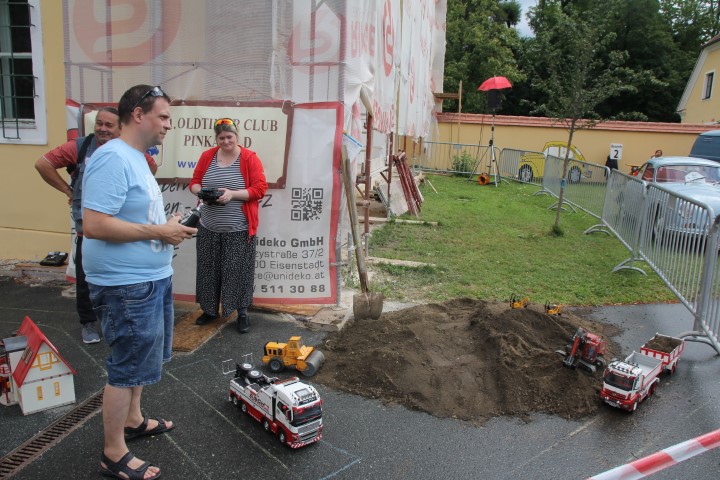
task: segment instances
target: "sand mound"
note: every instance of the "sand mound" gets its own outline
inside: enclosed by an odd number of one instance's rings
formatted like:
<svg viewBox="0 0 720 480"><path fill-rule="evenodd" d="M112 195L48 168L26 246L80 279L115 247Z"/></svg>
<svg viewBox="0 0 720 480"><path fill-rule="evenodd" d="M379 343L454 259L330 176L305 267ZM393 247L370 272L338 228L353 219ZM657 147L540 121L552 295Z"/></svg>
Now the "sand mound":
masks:
<svg viewBox="0 0 720 480"><path fill-rule="evenodd" d="M598 394L601 387L601 372L592 377L578 370L563 368L562 357L554 351L568 343L579 325L604 336L617 333L611 327L586 320L566 311L560 316L545 315L541 305L523 309L511 309L509 305L461 298L441 304L431 304L383 314L379 320L355 321L340 332L328 336L321 348L327 360L313 380L331 388L402 405L441 417L452 417L480 423L494 416L507 415L527 419L534 413L546 413L572 419L592 414L601 404ZM609 341L607 359L613 355L614 346Z"/></svg>

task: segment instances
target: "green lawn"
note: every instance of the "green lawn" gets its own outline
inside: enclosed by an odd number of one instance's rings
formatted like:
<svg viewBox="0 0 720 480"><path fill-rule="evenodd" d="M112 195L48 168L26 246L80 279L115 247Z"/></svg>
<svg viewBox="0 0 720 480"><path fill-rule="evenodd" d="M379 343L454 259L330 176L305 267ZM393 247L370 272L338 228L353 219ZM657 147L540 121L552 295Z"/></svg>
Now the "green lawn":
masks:
<svg viewBox="0 0 720 480"><path fill-rule="evenodd" d="M532 303L558 302L570 305L597 305L662 302L674 301L675 297L644 262L635 262L649 274L630 271L612 272L613 267L630 257L629 252L615 237L600 233L584 235L583 230L597 223L596 219L581 211L563 211L561 219L562 237L550 234L556 211L547 209L556 199L545 195L533 195L539 188L516 183L482 186L461 177L431 175L427 177L438 193L426 185L421 188L425 200L419 217L405 215L400 218L436 222L438 226L391 222L373 232L370 244L370 256L424 262L432 265L420 267L404 267L385 264L371 266L370 290L397 300L443 301L452 298L463 297L507 301L512 294L529 295Z"/></svg>

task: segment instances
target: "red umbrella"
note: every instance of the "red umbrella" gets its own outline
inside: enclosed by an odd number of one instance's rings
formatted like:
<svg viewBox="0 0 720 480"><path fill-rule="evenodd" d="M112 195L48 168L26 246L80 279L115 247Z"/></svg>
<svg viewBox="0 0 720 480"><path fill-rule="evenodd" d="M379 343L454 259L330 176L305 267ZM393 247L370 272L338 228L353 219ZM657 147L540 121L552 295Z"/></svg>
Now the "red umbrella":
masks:
<svg viewBox="0 0 720 480"><path fill-rule="evenodd" d="M500 76L496 76L490 78L486 80L478 87L478 91L500 90L501 89L512 88L512 84L510 82L506 77Z"/></svg>

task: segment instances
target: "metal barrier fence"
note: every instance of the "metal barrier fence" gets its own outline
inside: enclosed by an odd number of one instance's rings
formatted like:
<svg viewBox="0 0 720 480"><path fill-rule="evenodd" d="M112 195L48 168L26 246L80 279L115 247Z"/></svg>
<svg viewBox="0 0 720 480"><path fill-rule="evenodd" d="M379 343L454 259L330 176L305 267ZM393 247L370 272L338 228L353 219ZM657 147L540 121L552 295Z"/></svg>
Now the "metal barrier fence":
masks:
<svg viewBox="0 0 720 480"><path fill-rule="evenodd" d="M542 175L534 175L532 168L529 164L529 159L534 158L544 157L543 152L520 150L504 148L500 153L498 164L499 173L502 178L511 179L524 183L534 184L542 188Z"/></svg>
<svg viewBox="0 0 720 480"><path fill-rule="evenodd" d="M661 185L649 184L645 201L645 221L641 225L639 252L642 257L693 314L697 316L701 280L704 275L704 268L707 238L715 214L712 208L703 203L667 190Z"/></svg>
<svg viewBox="0 0 720 480"><path fill-rule="evenodd" d="M500 153L499 170L501 177L511 179L540 187L542 193L547 193L558 198L562 180L562 170L564 158L544 154L540 152L511 149L506 148ZM578 208L600 219L603 208L609 171L607 167L582 161L571 159L568 166L567 177L563 201L568 203L571 208ZM558 206L554 204L551 208Z"/></svg>
<svg viewBox="0 0 720 480"><path fill-rule="evenodd" d="M571 159L568 165L563 199L563 203L567 202L571 207L580 209L597 218L601 217L604 205L606 188L609 169L603 166ZM545 158L542 184L543 188L554 196L559 197L563 176L563 168L564 158L549 155ZM557 207L557 203L549 207L552 208Z"/></svg>
<svg viewBox="0 0 720 480"><path fill-rule="evenodd" d="M618 239L631 253L631 257L618 265L611 271L615 272L624 269L630 269L645 274L644 270L633 265L636 260L644 261L639 252L641 229L646 214L643 208L646 204L645 199L647 188L647 182L635 177L613 170L610 175L605 194L605 199L601 217L601 223L588 228L584 233L588 234L598 231L614 234Z"/></svg>
<svg viewBox="0 0 720 480"><path fill-rule="evenodd" d="M612 169L607 187L600 224L587 229L586 233L602 230L612 232L630 252L631 256L613 269L613 272L625 268L643 271L633 264L637 261L645 261L694 316L695 320L693 331L682 333L680 337L709 344L720 354L720 289L717 256L720 234L720 220L710 206L657 184L651 184Z"/></svg>
<svg viewBox="0 0 720 480"><path fill-rule="evenodd" d="M447 173L456 173L470 175L480 173L494 173L489 171L491 159L490 145L477 145L440 142L426 142L422 143L419 153L416 152L410 160L412 168L430 172ZM494 146L496 158L499 158L500 152L498 148Z"/></svg>
<svg viewBox="0 0 720 480"><path fill-rule="evenodd" d="M695 323L692 332L685 332L682 336L710 344L720 355L720 264L717 253L720 246L720 216L716 216L714 220L707 238L703 281L701 287L699 306L695 315Z"/></svg>

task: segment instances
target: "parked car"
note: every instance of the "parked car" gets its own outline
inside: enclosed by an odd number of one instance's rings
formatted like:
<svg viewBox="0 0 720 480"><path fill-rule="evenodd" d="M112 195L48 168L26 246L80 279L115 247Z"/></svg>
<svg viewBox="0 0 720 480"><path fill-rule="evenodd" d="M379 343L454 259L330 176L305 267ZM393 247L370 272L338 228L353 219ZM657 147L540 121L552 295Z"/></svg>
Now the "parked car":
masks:
<svg viewBox="0 0 720 480"><path fill-rule="evenodd" d="M564 159L567 148L567 143L560 141L551 141L546 143L541 152L529 152L522 155L519 165L518 176L519 181L530 182L534 179L538 178L542 178L545 166L545 161L548 156L552 156ZM569 183L577 183L581 180L583 176L587 177L591 176L591 172L582 163L570 161L567 177ZM576 146L570 145L569 158L574 160L578 160L582 162L586 161L584 156Z"/></svg>
<svg viewBox="0 0 720 480"><path fill-rule="evenodd" d="M720 163L720 130L714 130L712 131L704 132L697 137L689 154L690 157L702 158L715 161Z"/></svg>
<svg viewBox="0 0 720 480"><path fill-rule="evenodd" d="M720 163L699 158L687 157L657 157L649 160L639 168L637 176L643 180L661 185L665 189L671 192L705 204L712 208L717 216L720 212ZM677 197L670 201L664 209L659 206L651 206L650 214L653 222L652 236L654 240L666 238L670 232L683 234L706 235L708 222L703 209L697 208L692 204L681 198Z"/></svg>
<svg viewBox="0 0 720 480"><path fill-rule="evenodd" d="M700 158L686 157L656 157L650 159L640 167L635 175L646 181L653 183L709 184L716 185L720 180L720 163ZM694 175L690 178L687 178L690 173L699 173L702 179ZM696 183L699 180L703 181Z"/></svg>

